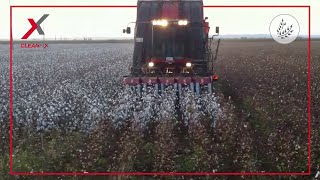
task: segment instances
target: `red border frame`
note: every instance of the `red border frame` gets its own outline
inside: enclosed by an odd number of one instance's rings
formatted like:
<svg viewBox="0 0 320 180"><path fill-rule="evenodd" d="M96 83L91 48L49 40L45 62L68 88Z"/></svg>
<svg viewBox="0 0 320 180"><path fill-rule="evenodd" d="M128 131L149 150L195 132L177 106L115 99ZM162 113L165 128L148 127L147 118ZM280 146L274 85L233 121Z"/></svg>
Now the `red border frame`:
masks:
<svg viewBox="0 0 320 180"><path fill-rule="evenodd" d="M12 153L13 149L12 144L13 138L12 134L13 130L12 119L13 108L12 103L13 82L12 67L12 49L13 45L12 40L12 12L13 8L135 8L138 6L73 6L66 5L62 6L10 6L10 72L10 110L10 175L37 176L75 176L73 175L89 176L94 175L92 176L121 175L125 176L130 175L139 176L143 175L150 176L159 175L172 176L176 175L193 176L198 175L202 176L207 175L218 176L223 176L230 175L234 176L255 175L274 176L279 175L289 176L294 175L311 175L311 10L310 6L283 6L285 5L277 6L244 6L240 5L230 6L211 6L213 5L204 6L204 8L308 8L308 172L233 172L218 172L214 173L198 172L137 172L33 172L35 173L27 172L13 172L12 161Z"/></svg>

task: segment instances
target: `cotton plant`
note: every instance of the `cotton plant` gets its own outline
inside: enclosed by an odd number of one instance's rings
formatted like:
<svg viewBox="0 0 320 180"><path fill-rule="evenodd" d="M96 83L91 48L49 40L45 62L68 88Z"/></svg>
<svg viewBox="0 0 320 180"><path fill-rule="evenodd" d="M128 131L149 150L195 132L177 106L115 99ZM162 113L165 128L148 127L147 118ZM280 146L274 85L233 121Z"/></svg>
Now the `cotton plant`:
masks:
<svg viewBox="0 0 320 180"><path fill-rule="evenodd" d="M153 87L149 86L142 90L142 94L137 93L137 91L126 89L122 82L124 76L129 74L128 68L131 63L132 55L132 47L121 44L94 47L83 44L76 44L71 47L64 44L52 45L50 51L39 51L35 50L27 51L23 49L17 49L13 55L13 120L22 128L25 126L30 128L35 126L35 131L40 132L48 132L52 130L62 130L67 132L77 130L88 132L94 128L99 122L105 119L111 119L117 126L128 120L132 120L143 128L150 120L159 121L166 119L177 120L177 102L181 109L182 117L186 122L195 121L206 115L213 119L215 119L219 110L219 105L215 96L207 95L200 97L185 89L178 102L176 91L173 86L167 87L164 93L157 93ZM7 91L1 91L0 96L8 95ZM0 99L3 104L7 103L7 100ZM1 72L1 79L5 79L4 74ZM0 116L7 116L3 112ZM3 71L8 73L8 69ZM1 84L5 83L1 80Z"/></svg>

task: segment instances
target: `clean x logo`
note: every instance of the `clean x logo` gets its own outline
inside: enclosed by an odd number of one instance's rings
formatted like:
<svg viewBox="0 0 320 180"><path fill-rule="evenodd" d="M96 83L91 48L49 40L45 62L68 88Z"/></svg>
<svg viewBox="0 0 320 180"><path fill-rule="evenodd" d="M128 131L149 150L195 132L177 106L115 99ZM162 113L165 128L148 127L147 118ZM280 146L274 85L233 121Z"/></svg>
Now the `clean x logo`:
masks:
<svg viewBox="0 0 320 180"><path fill-rule="evenodd" d="M39 35L44 35L44 32L40 26L40 25L49 15L50 14L45 14L36 22L32 19L31 18L27 20L30 22L30 23L32 27L30 29L21 39L28 39L29 36L36 30L38 31Z"/></svg>

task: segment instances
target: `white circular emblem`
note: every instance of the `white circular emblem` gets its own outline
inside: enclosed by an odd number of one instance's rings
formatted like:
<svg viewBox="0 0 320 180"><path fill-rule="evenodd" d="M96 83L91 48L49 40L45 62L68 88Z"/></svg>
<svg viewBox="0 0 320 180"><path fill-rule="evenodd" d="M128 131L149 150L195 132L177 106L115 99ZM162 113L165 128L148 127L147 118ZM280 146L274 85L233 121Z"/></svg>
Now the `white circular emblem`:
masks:
<svg viewBox="0 0 320 180"><path fill-rule="evenodd" d="M284 44L288 44L294 41L298 36L300 31L300 27L298 21L292 16L288 14L281 14L277 16L272 20L272 21L269 28L269 31L273 39L279 43Z"/></svg>

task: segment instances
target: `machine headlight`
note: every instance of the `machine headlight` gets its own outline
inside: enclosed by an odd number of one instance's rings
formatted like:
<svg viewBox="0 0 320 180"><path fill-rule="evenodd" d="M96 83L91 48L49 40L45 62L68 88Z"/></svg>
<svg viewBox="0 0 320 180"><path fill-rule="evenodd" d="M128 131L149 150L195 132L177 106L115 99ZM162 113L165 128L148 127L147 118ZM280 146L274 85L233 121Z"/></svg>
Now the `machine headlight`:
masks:
<svg viewBox="0 0 320 180"><path fill-rule="evenodd" d="M153 20L152 23L154 26L159 25L159 21L157 20Z"/></svg>
<svg viewBox="0 0 320 180"><path fill-rule="evenodd" d="M154 63L153 62L149 62L148 65L150 67L154 67Z"/></svg>
<svg viewBox="0 0 320 180"><path fill-rule="evenodd" d="M189 61L187 64L186 62L186 67L191 67L192 65Z"/></svg>
<svg viewBox="0 0 320 180"><path fill-rule="evenodd" d="M183 26L184 26L188 25L188 21L186 20L179 20L178 23L178 25Z"/></svg>
<svg viewBox="0 0 320 180"><path fill-rule="evenodd" d="M166 20L162 20L161 22L161 26L168 26L168 21Z"/></svg>
<svg viewBox="0 0 320 180"><path fill-rule="evenodd" d="M154 26L164 26L162 27L168 26L168 21L164 19L160 20L153 20L152 23Z"/></svg>

